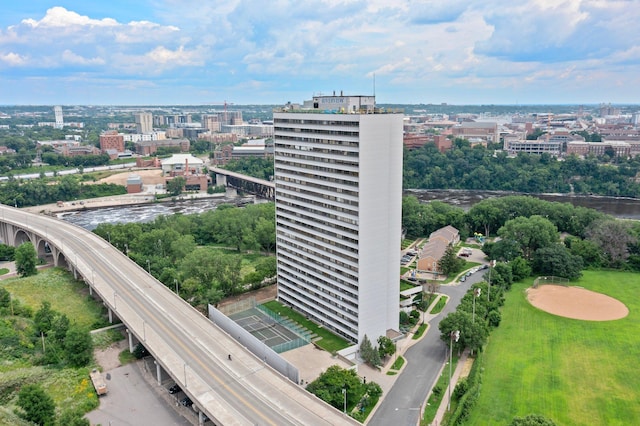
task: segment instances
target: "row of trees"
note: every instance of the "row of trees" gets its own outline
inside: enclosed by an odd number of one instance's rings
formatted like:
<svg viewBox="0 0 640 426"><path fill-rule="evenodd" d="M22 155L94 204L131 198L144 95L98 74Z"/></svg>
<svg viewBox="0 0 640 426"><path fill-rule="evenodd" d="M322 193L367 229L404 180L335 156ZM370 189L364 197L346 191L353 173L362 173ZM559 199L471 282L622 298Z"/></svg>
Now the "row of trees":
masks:
<svg viewBox="0 0 640 426"><path fill-rule="evenodd" d="M22 180L10 178L8 181L0 184L0 203L20 207L31 206L54 203L59 200L64 201L69 201L73 200L125 194L127 189L121 185L111 184L92 184L82 183L82 177L77 175L67 175L59 178L56 184L52 184L51 179L45 178Z"/></svg>
<svg viewBox="0 0 640 426"><path fill-rule="evenodd" d="M163 216L150 223L102 224L93 231L122 251L171 289L178 291L181 297L197 306L217 303L221 298L239 293L247 289L259 287L265 278L274 276L276 271L276 258L270 255L275 247L275 209L273 203L263 203L240 208L230 205L221 205L215 210L199 214ZM254 271L243 271L246 252L264 252L266 256L254 254Z"/></svg>
<svg viewBox="0 0 640 426"><path fill-rule="evenodd" d="M615 158L616 165L603 164L603 161L611 161L610 157L581 159L573 154L562 161L549 155L520 154L514 158L510 158L506 152L494 152L496 147L470 146L469 142L463 139L455 139L452 150L442 153L431 143L415 150L405 150L404 159L404 188L441 189L472 189L513 191L529 193L568 193L572 191L579 194L592 194L636 197L640 196L640 183L635 182L635 177L640 171L640 158L623 159Z"/></svg>
<svg viewBox="0 0 640 426"><path fill-rule="evenodd" d="M91 155L79 155L70 157L58 154L54 152L44 152L41 157L42 162L54 166L77 167L92 167L105 165L109 163L110 159L109 155L105 154Z"/></svg>

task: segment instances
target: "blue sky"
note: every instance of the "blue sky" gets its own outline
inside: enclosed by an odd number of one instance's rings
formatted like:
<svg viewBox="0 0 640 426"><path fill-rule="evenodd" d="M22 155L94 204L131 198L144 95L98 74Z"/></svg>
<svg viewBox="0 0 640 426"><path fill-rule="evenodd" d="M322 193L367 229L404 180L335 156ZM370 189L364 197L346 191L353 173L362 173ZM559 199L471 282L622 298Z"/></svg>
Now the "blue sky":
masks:
<svg viewBox="0 0 640 426"><path fill-rule="evenodd" d="M347 94L372 94L375 89L378 103L523 104L610 103L640 103L640 0L267 0L121 0L29 1L0 0L0 104L223 104L277 104L299 102L316 94L342 90Z"/></svg>

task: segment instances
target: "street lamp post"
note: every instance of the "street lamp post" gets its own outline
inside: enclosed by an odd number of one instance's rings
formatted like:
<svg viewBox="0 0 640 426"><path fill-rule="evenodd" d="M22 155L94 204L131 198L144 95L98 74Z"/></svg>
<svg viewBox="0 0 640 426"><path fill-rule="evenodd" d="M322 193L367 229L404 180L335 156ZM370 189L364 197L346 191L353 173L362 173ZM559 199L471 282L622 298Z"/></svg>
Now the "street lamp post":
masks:
<svg viewBox="0 0 640 426"><path fill-rule="evenodd" d="M460 334L460 330L455 330L450 333L450 344L449 375L448 398L447 411L450 411L451 395L451 388L452 382L451 384L452 368L452 351L453 341L458 342Z"/></svg>
<svg viewBox="0 0 640 426"><path fill-rule="evenodd" d="M346 388L342 388L342 392L344 397L344 412L346 415L347 403L347 390Z"/></svg>
<svg viewBox="0 0 640 426"><path fill-rule="evenodd" d="M179 296L179 290L178 283L177 279L174 278L174 282L176 290L176 294Z"/></svg>
<svg viewBox="0 0 640 426"><path fill-rule="evenodd" d="M480 296L481 292L481 288L475 288L473 294L474 295L473 300L473 306L472 323L475 323L475 310L476 298Z"/></svg>
<svg viewBox="0 0 640 426"><path fill-rule="evenodd" d="M487 300L489 303L490 299L490 295L491 281L491 272L493 267L495 266L496 262L497 261L493 260L489 262L489 270L488 285Z"/></svg>
<svg viewBox="0 0 640 426"><path fill-rule="evenodd" d="M128 244L126 243L124 244L125 248L126 255L128 258L129 254L129 251Z"/></svg>
<svg viewBox="0 0 640 426"><path fill-rule="evenodd" d="M148 268L148 273L151 274L150 264L150 260L148 259L146 260Z"/></svg>

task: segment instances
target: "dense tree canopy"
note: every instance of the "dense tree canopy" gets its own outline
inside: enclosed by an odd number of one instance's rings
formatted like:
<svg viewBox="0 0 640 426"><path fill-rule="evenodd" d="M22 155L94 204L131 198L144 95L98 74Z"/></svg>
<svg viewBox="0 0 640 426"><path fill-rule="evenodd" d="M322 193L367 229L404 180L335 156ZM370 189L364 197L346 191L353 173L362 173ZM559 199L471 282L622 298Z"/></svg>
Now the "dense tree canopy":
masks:
<svg viewBox="0 0 640 426"><path fill-rule="evenodd" d="M583 261L581 257L576 255L572 255L570 251L563 244L557 243L537 249L533 258L533 270L540 275L549 275L563 277L572 280L578 279L582 275Z"/></svg>
<svg viewBox="0 0 640 426"><path fill-rule="evenodd" d="M531 261L534 252L539 248L546 247L555 242L559 239L557 228L552 222L547 219L537 215L527 217L517 217L506 222L498 231L498 235L503 239L508 241L512 241L517 243L524 258Z"/></svg>
<svg viewBox="0 0 640 426"><path fill-rule="evenodd" d="M241 276L242 266L241 251L254 251L273 252L275 245L275 211L273 203L262 203L239 208L231 205L220 205L217 209L200 214L161 216L151 223L101 224L94 231L130 257L142 267L148 270L169 288L179 291L180 296L196 305L216 304L223 297L233 295L250 288L258 288L264 279L275 275L275 258L271 257L255 262L255 271Z"/></svg>
<svg viewBox="0 0 640 426"><path fill-rule="evenodd" d="M434 144L429 143L418 149L404 151L404 188L423 189L476 189L513 191L529 193L568 193L572 190L579 194L592 194L636 197L640 196L640 183L635 182L635 177L640 171L640 158L622 159L605 155L600 158L590 157L582 160L576 156L568 156L563 162L546 154L541 155L521 153L511 159L506 152L496 152L493 147L485 148L479 145L472 147L465 140L456 140L452 149L443 153L438 150ZM616 167L603 163L616 160Z"/></svg>

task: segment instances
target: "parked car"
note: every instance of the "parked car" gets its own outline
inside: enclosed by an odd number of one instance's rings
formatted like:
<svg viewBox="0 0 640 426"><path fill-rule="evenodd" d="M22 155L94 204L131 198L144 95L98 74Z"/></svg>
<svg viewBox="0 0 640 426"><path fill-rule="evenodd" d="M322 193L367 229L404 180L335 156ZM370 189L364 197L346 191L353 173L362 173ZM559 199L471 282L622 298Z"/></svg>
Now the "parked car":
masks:
<svg viewBox="0 0 640 426"><path fill-rule="evenodd" d="M168 390L170 394L175 394L181 392L181 388L176 384L175 384L168 389Z"/></svg>

